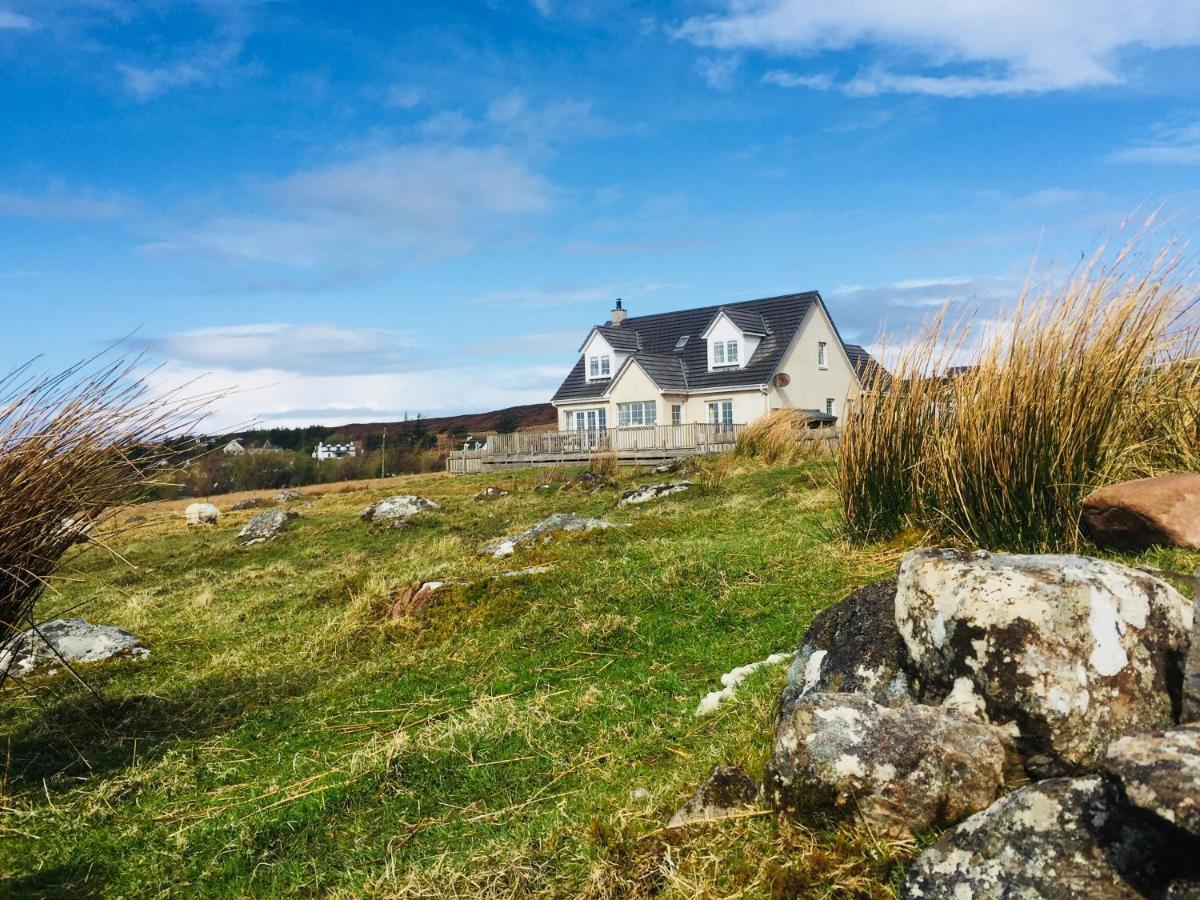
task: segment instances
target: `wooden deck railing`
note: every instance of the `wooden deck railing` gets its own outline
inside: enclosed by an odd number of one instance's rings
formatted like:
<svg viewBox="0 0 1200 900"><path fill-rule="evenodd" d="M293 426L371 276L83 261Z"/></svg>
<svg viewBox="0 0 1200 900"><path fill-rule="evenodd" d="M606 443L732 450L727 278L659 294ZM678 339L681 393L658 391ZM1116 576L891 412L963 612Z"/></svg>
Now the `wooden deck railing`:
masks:
<svg viewBox="0 0 1200 900"><path fill-rule="evenodd" d="M584 452L599 453L644 450L705 450L717 446L726 447L735 443L745 426L738 424L689 423L691 424L638 426L537 433L517 432L490 436L482 452L486 455L558 454Z"/></svg>

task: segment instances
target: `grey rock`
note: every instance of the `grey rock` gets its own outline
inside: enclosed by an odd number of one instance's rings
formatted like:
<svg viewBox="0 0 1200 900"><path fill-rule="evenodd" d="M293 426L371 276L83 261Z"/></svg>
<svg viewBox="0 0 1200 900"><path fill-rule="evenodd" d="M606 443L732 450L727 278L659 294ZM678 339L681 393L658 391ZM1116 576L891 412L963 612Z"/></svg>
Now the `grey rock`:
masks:
<svg viewBox="0 0 1200 900"><path fill-rule="evenodd" d="M1189 832L1200 838L1200 723L1167 730L1121 738L1110 744L1103 762L1104 768L1120 782L1129 803Z"/></svg>
<svg viewBox="0 0 1200 900"><path fill-rule="evenodd" d="M1192 619L1193 625L1184 668L1181 711L1180 719L1183 723L1200 720L1200 581L1197 581L1193 592L1192 609Z"/></svg>
<svg viewBox="0 0 1200 900"><path fill-rule="evenodd" d="M895 622L896 581L892 580L863 586L818 614L807 631L790 669L780 702L780 716L787 715L796 699L807 694L821 692L862 692L881 705L898 706L913 701L907 671L907 650Z"/></svg>
<svg viewBox="0 0 1200 900"><path fill-rule="evenodd" d="M683 459L676 459L656 466L651 469L652 473L661 475L674 473L680 471L683 466Z"/></svg>
<svg viewBox="0 0 1200 900"><path fill-rule="evenodd" d="M577 474L566 483L564 490L575 490L585 493L592 493L616 486L611 481L590 471L586 470Z"/></svg>
<svg viewBox="0 0 1200 900"><path fill-rule="evenodd" d="M299 517L298 513L292 510L284 510L272 509L255 514L239 533L236 539L236 543L243 546L251 546L272 540L279 536L285 529L290 521Z"/></svg>
<svg viewBox="0 0 1200 900"><path fill-rule="evenodd" d="M478 502L486 502L496 500L508 496L509 492L502 488L495 486L488 486L474 496L474 500Z"/></svg>
<svg viewBox="0 0 1200 900"><path fill-rule="evenodd" d="M620 527L613 523L600 519L584 517L572 514L555 513L531 527L515 535L488 543L480 549L479 555L499 558L512 555L518 547L541 542L558 533L571 532L579 532Z"/></svg>
<svg viewBox="0 0 1200 900"><path fill-rule="evenodd" d="M404 527L410 518L422 512L441 509L438 504L425 498L413 495L398 495L383 499L365 508L360 516L362 521L378 525L394 527Z"/></svg>
<svg viewBox="0 0 1200 900"><path fill-rule="evenodd" d="M648 484L624 492L621 496L619 502L620 506L637 505L686 491L692 486L692 482L684 479L679 481Z"/></svg>
<svg viewBox="0 0 1200 900"><path fill-rule="evenodd" d="M673 828L692 823L718 819L755 807L759 800L760 786L740 768L716 766L709 778L689 801L674 814L666 827Z"/></svg>
<svg viewBox="0 0 1200 900"><path fill-rule="evenodd" d="M228 508L232 511L240 511L261 508L269 506L271 502L263 498L259 498L253 497L244 499L235 503Z"/></svg>
<svg viewBox="0 0 1200 900"><path fill-rule="evenodd" d="M276 494L274 500L277 503L284 503L297 501L303 499L303 494L297 491L291 490L283 490Z"/></svg>
<svg viewBox="0 0 1200 900"><path fill-rule="evenodd" d="M211 503L204 502L189 504L185 510L185 519L188 526L209 526L218 525L220 513L217 507Z"/></svg>
<svg viewBox="0 0 1200 900"><path fill-rule="evenodd" d="M1155 821L1129 814L1115 786L1099 775L1051 779L1023 787L958 825L922 854L910 869L901 895L906 898L971 898L975 900L1006 900L1010 898L1121 900L1144 897L1187 896L1185 884L1197 878L1199 858L1191 837Z"/></svg>
<svg viewBox="0 0 1200 900"><path fill-rule="evenodd" d="M97 662L119 657L140 659L148 656L149 652L138 638L123 629L113 626L93 625L81 619L51 621L18 635L0 655L0 682L7 673L23 677L49 674L58 669L64 661L69 664Z"/></svg>
<svg viewBox="0 0 1200 900"><path fill-rule="evenodd" d="M900 563L895 617L925 702L946 702L996 724L1015 725L1027 767L1036 775L1069 774L1095 765L1114 738L1157 728L1178 710L1181 676L1191 623L1191 605L1172 587L1148 574L1110 562L1076 556L1021 556L947 550L913 550Z"/></svg>
<svg viewBox="0 0 1200 900"><path fill-rule="evenodd" d="M858 821L883 832L902 835L950 825L992 804L1002 786L1006 752L994 727L973 722L936 707L913 704L894 709L878 705L862 694L819 693L799 698L777 724L774 749L765 777L766 797L776 809L819 822Z"/></svg>

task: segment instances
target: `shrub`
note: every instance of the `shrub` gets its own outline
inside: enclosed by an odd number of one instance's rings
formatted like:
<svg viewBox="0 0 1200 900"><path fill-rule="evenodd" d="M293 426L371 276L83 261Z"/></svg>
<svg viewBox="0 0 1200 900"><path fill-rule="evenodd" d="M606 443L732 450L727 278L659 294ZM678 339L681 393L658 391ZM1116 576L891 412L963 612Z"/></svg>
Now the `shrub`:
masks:
<svg viewBox="0 0 1200 900"><path fill-rule="evenodd" d="M827 449L831 444L826 429L813 429L809 427L809 418L802 410L785 409L774 411L750 423L738 438L735 452L740 457L757 458L769 464L792 464L828 453Z"/></svg>
<svg viewBox="0 0 1200 900"><path fill-rule="evenodd" d="M838 483L847 529L856 539L882 539L910 522L943 539L983 547L1031 551L1074 549L1081 543L1078 520L1082 498L1095 487L1124 477L1195 464L1200 393L1191 332L1183 327L1185 290L1162 255L1137 264L1128 250L1106 265L1097 257L1059 289L1021 297L1014 320L982 343L973 366L950 377L949 363L969 336L965 327L944 330L940 318L900 355L892 374L871 376L846 423L838 456Z"/></svg>

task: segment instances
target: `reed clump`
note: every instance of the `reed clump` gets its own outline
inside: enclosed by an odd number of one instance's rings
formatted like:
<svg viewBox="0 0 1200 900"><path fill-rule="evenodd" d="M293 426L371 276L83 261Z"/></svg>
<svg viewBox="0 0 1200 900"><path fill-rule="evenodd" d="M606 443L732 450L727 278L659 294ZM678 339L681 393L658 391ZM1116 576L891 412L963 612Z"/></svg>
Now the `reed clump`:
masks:
<svg viewBox="0 0 1200 900"><path fill-rule="evenodd" d="M781 409L772 412L750 423L738 437L735 452L740 457L758 459L769 464L790 465L829 454L828 448L833 444L823 429L813 429L808 414L801 410L793 409Z"/></svg>
<svg viewBox="0 0 1200 900"><path fill-rule="evenodd" d="M896 356L890 372L871 372L844 428L838 454L837 479L847 530L860 541L885 538L912 524L942 540L972 546L1033 552L1076 549L1083 542L1077 522L1083 497L1095 487L1121 479L1196 467L1200 421L1200 389L1194 329L1190 327L1191 294L1166 253L1143 257L1132 246L1108 262L1100 252L1061 287L1022 293L1012 320L979 340L966 324L948 327L941 316ZM973 344L969 366L953 366Z"/></svg>

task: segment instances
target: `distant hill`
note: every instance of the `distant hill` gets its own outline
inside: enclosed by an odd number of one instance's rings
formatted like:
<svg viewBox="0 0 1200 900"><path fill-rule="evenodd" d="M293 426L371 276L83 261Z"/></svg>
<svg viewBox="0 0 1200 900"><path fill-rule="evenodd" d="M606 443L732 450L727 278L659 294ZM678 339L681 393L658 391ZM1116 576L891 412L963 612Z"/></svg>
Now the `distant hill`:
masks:
<svg viewBox="0 0 1200 900"><path fill-rule="evenodd" d="M515 406L488 412L453 416L421 418L428 434L436 434L461 425L472 433L496 430L506 418L518 429L554 424L557 420L556 408L548 403ZM340 426L333 430L357 439L369 434L377 434L386 427L389 431L412 425L413 421L403 422L356 423Z"/></svg>

